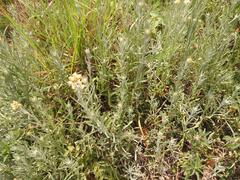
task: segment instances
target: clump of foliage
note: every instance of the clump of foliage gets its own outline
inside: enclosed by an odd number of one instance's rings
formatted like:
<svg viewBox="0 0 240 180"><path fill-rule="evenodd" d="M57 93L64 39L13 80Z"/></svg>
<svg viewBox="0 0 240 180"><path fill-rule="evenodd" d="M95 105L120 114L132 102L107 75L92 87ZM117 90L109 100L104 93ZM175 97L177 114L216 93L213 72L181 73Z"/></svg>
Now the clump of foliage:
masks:
<svg viewBox="0 0 240 180"><path fill-rule="evenodd" d="M36 1L19 0L0 5L0 18L5 20L1 25L0 52L0 179L125 179L232 179L240 176L240 57L239 35L240 31L240 6L238 1L194 0L159 1L155 0L136 1L122 0L42 0Z"/></svg>

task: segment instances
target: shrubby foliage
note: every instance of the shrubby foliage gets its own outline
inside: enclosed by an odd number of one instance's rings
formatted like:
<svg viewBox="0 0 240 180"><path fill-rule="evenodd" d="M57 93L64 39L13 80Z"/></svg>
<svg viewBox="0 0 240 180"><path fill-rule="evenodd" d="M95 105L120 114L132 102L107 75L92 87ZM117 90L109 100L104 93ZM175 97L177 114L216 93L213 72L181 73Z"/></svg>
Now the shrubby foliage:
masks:
<svg viewBox="0 0 240 180"><path fill-rule="evenodd" d="M239 1L198 0L161 1L151 0L139 1L119 0L79 0L31 1L23 0L1 5L1 22L0 58L0 179L147 179L232 179L240 176L240 73L240 49L239 36L240 30Z"/></svg>

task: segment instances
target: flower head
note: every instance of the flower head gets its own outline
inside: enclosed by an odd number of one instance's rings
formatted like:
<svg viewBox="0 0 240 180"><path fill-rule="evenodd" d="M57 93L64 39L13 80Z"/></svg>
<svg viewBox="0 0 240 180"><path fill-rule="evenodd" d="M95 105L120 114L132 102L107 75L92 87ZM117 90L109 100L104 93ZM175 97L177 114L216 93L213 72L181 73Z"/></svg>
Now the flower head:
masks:
<svg viewBox="0 0 240 180"><path fill-rule="evenodd" d="M86 48L88 49L85 49L85 54L90 55L91 51L90 53L90 49Z"/></svg>
<svg viewBox="0 0 240 180"><path fill-rule="evenodd" d="M72 89L74 90L81 89L81 90L85 88L86 88L88 82L88 78L87 77L82 75L75 72L75 73L72 74L69 78L68 85L71 86Z"/></svg>
<svg viewBox="0 0 240 180"><path fill-rule="evenodd" d="M174 3L174 4L178 4L182 1L180 0L175 0Z"/></svg>
<svg viewBox="0 0 240 180"><path fill-rule="evenodd" d="M12 103L10 105L12 110L15 111L20 110L22 108L22 104L16 101L12 101Z"/></svg>
<svg viewBox="0 0 240 180"><path fill-rule="evenodd" d="M145 32L145 33L147 36L151 35L151 30L150 29L146 29Z"/></svg>
<svg viewBox="0 0 240 180"><path fill-rule="evenodd" d="M189 0L184 0L184 4L190 4L192 2Z"/></svg>
<svg viewBox="0 0 240 180"><path fill-rule="evenodd" d="M85 49L85 53L87 58L90 59L91 59L92 56L91 53L90 49L86 48L88 49Z"/></svg>
<svg viewBox="0 0 240 180"><path fill-rule="evenodd" d="M144 2L142 1L141 0L138 4L139 7L143 7L144 6Z"/></svg>
<svg viewBox="0 0 240 180"><path fill-rule="evenodd" d="M189 58L188 57L186 61L188 64L192 64L193 62L192 58L190 57Z"/></svg>

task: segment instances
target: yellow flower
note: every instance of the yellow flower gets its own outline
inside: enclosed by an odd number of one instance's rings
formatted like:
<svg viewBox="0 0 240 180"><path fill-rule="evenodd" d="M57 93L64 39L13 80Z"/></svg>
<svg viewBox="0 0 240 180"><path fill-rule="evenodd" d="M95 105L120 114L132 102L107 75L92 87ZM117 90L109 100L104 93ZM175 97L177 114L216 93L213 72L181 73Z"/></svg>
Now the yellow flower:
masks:
<svg viewBox="0 0 240 180"><path fill-rule="evenodd" d="M12 110L15 111L20 110L22 108L22 104L16 101L13 101L10 105Z"/></svg>

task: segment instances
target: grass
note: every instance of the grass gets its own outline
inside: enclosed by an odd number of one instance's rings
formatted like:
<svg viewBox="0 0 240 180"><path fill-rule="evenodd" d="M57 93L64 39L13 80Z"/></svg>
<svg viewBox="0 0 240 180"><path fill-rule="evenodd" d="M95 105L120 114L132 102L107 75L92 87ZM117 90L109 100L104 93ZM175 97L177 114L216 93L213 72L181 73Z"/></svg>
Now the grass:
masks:
<svg viewBox="0 0 240 180"><path fill-rule="evenodd" d="M0 6L1 31L0 40L0 179L26 180L31 179L88 179L213 179L234 179L240 176L240 68L239 17L240 5L238 1L197 0L187 1L167 1L147 0L143 1L115 0L72 0L34 1L21 0L12 2L1 1Z"/></svg>

